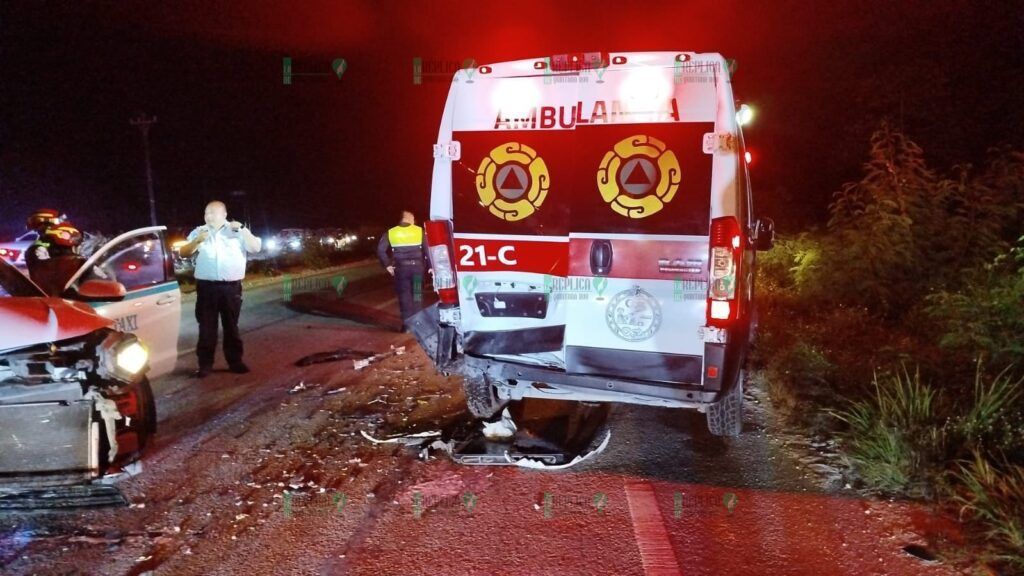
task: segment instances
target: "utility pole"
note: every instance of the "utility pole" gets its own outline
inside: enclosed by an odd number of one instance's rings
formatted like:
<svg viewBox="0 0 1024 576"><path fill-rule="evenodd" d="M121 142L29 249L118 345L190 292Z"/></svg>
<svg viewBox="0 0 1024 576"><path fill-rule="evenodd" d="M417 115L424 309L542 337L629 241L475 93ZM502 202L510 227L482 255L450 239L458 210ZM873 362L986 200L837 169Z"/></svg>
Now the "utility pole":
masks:
<svg viewBox="0 0 1024 576"><path fill-rule="evenodd" d="M149 130L151 125L157 122L157 116L148 117L142 112L138 112L130 121L131 124L139 128L142 135L145 159L146 179L150 208L150 218L152 227L157 225L156 207L151 170L150 155L148 137Z"/></svg>

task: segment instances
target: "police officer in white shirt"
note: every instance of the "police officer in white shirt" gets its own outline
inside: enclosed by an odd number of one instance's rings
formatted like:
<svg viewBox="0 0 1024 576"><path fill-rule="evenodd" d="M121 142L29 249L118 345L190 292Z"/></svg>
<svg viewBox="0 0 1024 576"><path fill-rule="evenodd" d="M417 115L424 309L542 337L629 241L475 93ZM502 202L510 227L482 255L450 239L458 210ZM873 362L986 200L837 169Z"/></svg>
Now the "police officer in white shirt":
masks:
<svg viewBox="0 0 1024 576"><path fill-rule="evenodd" d="M242 282L246 269L246 254L260 252L262 241L236 220L228 222L226 204L214 200L205 207L205 226L196 227L188 236L188 243L180 248L180 254L186 258L196 254L194 275L197 283L196 317L199 327L199 340L197 346L198 368L192 375L201 379L212 371L218 333L218 316L223 326L223 351L231 372L241 374L248 373L249 369L242 360L243 344L238 332L238 322L242 301Z"/></svg>

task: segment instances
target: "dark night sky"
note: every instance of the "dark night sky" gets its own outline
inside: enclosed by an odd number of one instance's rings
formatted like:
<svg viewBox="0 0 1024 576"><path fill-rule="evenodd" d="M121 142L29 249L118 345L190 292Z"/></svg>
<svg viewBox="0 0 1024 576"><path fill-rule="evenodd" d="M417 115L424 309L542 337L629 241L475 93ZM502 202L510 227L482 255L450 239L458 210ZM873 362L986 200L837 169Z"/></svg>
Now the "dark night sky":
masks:
<svg viewBox="0 0 1024 576"><path fill-rule="evenodd" d="M412 59L486 63L575 51L691 50L720 52L740 63L733 85L738 98L756 105L760 116L746 134L756 154L753 175L759 212L774 216L784 231L820 223L832 192L859 173L870 131L887 116L919 142L935 167L982 159L989 145L1024 145L1024 116L1021 111L1024 8L1016 2L909 1L905 2L606 2L219 2L66 4L4 1L0 10L0 237L19 231L26 213L41 205L62 208L85 228L122 229L147 223L140 136L127 120L138 109L160 117L151 134L154 175L161 219L171 224L197 225L204 201L239 189L248 192L255 226L302 226L392 221L396 209L407 205L424 214L428 202L431 150L448 86L438 78L412 83ZM344 57L349 65L342 79L296 77L292 86L282 84L281 57L291 56L295 72L327 71L333 58Z"/></svg>

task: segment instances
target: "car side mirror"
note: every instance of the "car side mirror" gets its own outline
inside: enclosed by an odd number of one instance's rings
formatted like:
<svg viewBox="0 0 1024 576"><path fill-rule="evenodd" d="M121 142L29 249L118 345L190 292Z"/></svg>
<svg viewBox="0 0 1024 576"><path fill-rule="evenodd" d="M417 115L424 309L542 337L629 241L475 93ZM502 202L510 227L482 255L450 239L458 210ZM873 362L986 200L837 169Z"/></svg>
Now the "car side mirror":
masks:
<svg viewBox="0 0 1024 576"><path fill-rule="evenodd" d="M85 281L80 284L76 292L76 296L84 300L97 301L115 301L122 300L126 295L126 289L124 285L119 282L109 280L91 279Z"/></svg>
<svg viewBox="0 0 1024 576"><path fill-rule="evenodd" d="M755 247L757 251L765 251L769 250L773 247L775 239L775 228L774 221L770 218L765 217L757 220L756 226Z"/></svg>

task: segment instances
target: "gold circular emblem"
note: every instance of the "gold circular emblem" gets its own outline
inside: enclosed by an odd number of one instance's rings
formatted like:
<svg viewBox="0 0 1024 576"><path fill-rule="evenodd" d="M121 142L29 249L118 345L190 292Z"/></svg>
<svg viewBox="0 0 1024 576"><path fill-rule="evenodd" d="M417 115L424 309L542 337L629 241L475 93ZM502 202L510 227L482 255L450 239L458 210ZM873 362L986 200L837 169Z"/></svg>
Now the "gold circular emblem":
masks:
<svg viewBox="0 0 1024 576"><path fill-rule="evenodd" d="M543 203L550 187L550 179L547 167L543 159L530 147L517 142L507 142L496 147L482 160L477 171L475 183L481 203L494 215L506 221L516 221L524 219L534 213Z"/></svg>

